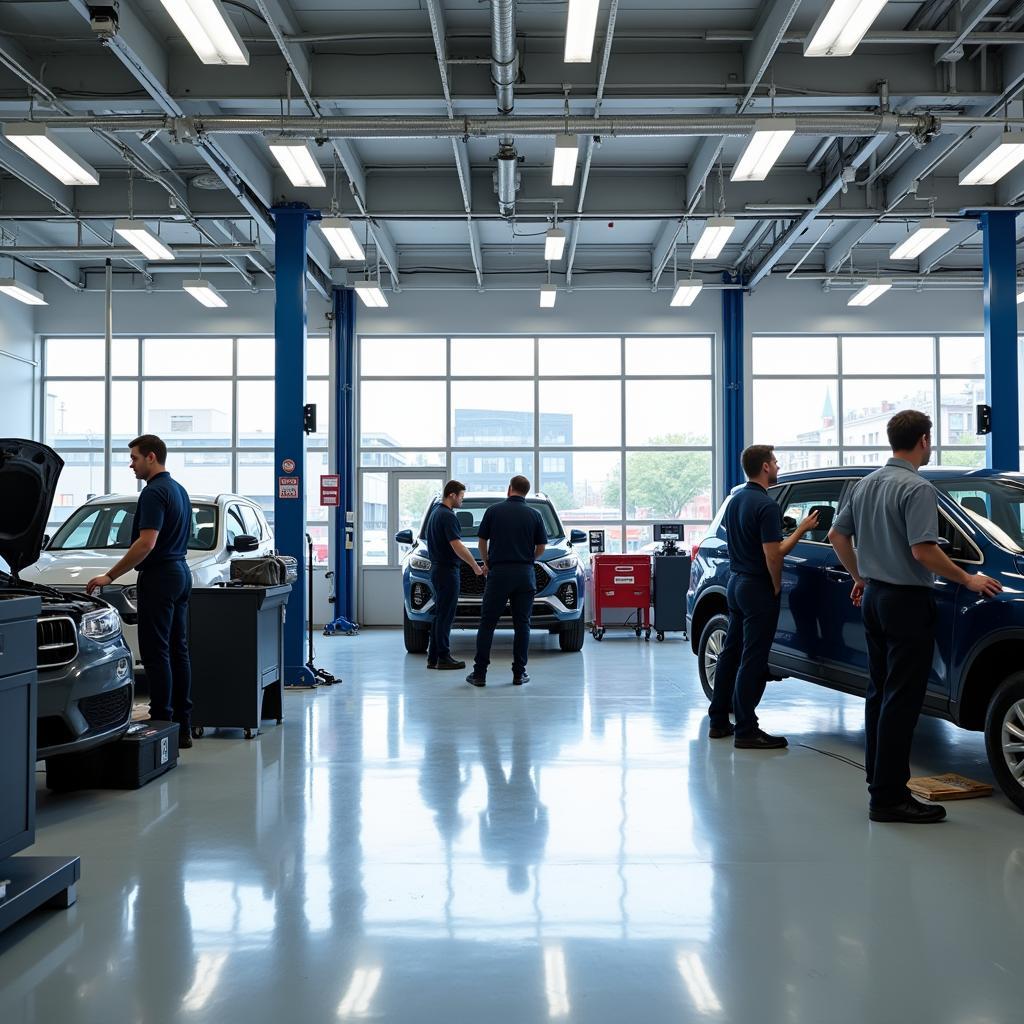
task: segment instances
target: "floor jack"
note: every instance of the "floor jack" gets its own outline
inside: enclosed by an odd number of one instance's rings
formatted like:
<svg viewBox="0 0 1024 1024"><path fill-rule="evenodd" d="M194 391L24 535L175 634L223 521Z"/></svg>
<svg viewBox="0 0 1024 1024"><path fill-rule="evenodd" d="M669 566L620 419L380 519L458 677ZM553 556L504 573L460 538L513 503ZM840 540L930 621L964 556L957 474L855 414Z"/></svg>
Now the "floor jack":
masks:
<svg viewBox="0 0 1024 1024"><path fill-rule="evenodd" d="M313 593L313 541L311 535L306 533L308 556L308 611L307 615L308 629L308 658L306 666L314 676L314 685L333 685L344 681L326 670L315 666L313 639L314 632Z"/></svg>
<svg viewBox="0 0 1024 1024"><path fill-rule="evenodd" d="M324 626L323 635L329 637L343 634L349 636L357 635L360 628L358 624L341 615L337 615L333 620ZM337 585L334 589L335 593L329 597L329 603L337 606ZM325 579L329 581L336 578L334 571L328 571L325 575Z"/></svg>

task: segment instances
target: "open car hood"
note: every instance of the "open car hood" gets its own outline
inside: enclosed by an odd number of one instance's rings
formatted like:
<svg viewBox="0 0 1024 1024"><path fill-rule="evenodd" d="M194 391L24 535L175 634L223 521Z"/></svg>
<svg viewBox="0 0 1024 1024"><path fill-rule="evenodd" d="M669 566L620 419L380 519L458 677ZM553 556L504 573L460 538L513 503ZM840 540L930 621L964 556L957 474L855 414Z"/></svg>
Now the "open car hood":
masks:
<svg viewBox="0 0 1024 1024"><path fill-rule="evenodd" d="M48 518L64 462L52 448L34 441L8 438L0 440L0 553L15 576L24 568L33 564L40 556Z"/></svg>

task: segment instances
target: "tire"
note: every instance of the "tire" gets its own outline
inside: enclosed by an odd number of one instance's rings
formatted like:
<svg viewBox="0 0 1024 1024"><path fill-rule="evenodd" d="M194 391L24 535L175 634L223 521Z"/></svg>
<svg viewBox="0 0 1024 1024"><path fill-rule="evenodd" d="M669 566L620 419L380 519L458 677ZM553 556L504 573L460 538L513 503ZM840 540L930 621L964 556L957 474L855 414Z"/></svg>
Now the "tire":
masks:
<svg viewBox="0 0 1024 1024"><path fill-rule="evenodd" d="M714 678L715 670L728 627L728 617L720 613L713 616L706 624L702 633L698 647L698 667L701 684L705 694L710 701L714 691Z"/></svg>
<svg viewBox="0 0 1024 1024"><path fill-rule="evenodd" d="M1009 675L997 688L989 704L985 725L985 739L988 758L998 785L1011 802L1020 810L1024 811L1024 733L1024 670ZM1015 770L1019 773L1020 778L1014 775Z"/></svg>
<svg viewBox="0 0 1024 1024"><path fill-rule="evenodd" d="M583 614L579 618L566 626L559 632L559 649L564 652L579 652L583 649L586 632L586 628Z"/></svg>
<svg viewBox="0 0 1024 1024"><path fill-rule="evenodd" d="M426 654L429 644L429 628L410 620L407 613L403 610L404 641L407 652L413 654Z"/></svg>

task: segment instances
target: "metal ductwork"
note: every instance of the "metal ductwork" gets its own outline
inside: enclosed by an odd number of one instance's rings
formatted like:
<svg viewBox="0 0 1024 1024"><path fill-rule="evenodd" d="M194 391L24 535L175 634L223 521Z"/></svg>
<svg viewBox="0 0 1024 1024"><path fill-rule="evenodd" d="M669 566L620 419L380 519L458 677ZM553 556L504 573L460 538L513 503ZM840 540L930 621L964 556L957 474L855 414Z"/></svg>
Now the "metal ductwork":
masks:
<svg viewBox="0 0 1024 1024"><path fill-rule="evenodd" d="M510 116L514 108L514 86L519 74L519 64L516 43L515 18L515 0L491 0L492 50L491 75L495 90L498 112L503 118ZM497 159L496 184L500 213L507 218L513 214L518 181L518 157L513 137L503 134L500 138Z"/></svg>

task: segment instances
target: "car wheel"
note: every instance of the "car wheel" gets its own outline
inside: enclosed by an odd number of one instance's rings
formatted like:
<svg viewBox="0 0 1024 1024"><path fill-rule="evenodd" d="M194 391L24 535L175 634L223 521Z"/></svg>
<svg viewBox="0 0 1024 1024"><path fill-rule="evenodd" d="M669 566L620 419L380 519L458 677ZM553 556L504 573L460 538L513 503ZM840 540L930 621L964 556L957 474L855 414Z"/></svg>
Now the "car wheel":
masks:
<svg viewBox="0 0 1024 1024"><path fill-rule="evenodd" d="M559 636L559 647L562 652L579 652L583 648L586 631L583 614L578 618L561 629Z"/></svg>
<svg viewBox="0 0 1024 1024"><path fill-rule="evenodd" d="M698 647L698 665L701 684L705 694L710 701L713 695L717 664L723 648L728 627L728 617L723 614L716 614L708 621L703 630Z"/></svg>
<svg viewBox="0 0 1024 1024"><path fill-rule="evenodd" d="M417 654L423 654L427 652L429 641L429 628L409 619L408 615L403 609L404 644L408 653Z"/></svg>
<svg viewBox="0 0 1024 1024"><path fill-rule="evenodd" d="M997 688L990 702L985 722L985 740L989 761L999 786L1005 794L1020 810L1024 811L1024 672L1017 672L1008 676Z"/></svg>

